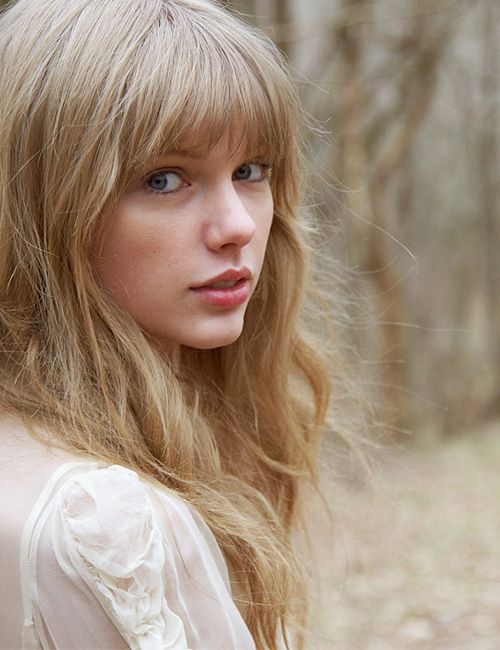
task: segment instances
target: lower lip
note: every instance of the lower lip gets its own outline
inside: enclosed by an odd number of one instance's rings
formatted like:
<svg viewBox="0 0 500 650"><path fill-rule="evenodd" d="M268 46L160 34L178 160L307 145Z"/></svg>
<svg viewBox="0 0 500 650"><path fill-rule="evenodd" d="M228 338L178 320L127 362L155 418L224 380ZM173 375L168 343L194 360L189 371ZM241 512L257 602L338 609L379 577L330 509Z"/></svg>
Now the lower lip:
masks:
<svg viewBox="0 0 500 650"><path fill-rule="evenodd" d="M250 294L250 288L248 280L241 278L233 287L227 288L217 288L206 286L190 289L198 294L203 301L209 304L216 306L229 308L238 306L246 302Z"/></svg>

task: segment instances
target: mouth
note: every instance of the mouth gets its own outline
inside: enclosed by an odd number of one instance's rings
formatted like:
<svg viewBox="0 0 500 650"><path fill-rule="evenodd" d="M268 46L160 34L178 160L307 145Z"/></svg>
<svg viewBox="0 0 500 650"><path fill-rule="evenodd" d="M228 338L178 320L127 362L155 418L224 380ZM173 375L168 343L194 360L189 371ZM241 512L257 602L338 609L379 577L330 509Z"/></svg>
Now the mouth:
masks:
<svg viewBox="0 0 500 650"><path fill-rule="evenodd" d="M204 283L190 288L203 302L218 307L227 308L236 307L246 302L250 296L250 282L252 275L249 269L245 268L239 270L233 269L228 270L216 277L209 279Z"/></svg>
<svg viewBox="0 0 500 650"><path fill-rule="evenodd" d="M209 288L218 289L230 289L232 288L244 280L242 277L241 279L235 280L223 280L207 285Z"/></svg>
<svg viewBox="0 0 500 650"><path fill-rule="evenodd" d="M252 278L252 272L246 266L239 269L229 269L218 275L192 286L191 289L195 290L208 287L215 289L231 289L241 281L243 280L248 281Z"/></svg>

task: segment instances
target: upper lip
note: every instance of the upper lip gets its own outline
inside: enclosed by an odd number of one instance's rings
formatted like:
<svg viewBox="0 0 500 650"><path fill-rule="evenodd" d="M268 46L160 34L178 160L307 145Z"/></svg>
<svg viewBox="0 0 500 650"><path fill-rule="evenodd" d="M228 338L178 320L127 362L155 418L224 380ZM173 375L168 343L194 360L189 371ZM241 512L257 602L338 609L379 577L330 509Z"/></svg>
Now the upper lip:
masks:
<svg viewBox="0 0 500 650"><path fill-rule="evenodd" d="M251 271L247 267L243 267L240 269L228 269L222 273L214 277L200 283L192 286L193 289L198 288L209 286L222 281L238 281L242 279L249 280L252 276Z"/></svg>

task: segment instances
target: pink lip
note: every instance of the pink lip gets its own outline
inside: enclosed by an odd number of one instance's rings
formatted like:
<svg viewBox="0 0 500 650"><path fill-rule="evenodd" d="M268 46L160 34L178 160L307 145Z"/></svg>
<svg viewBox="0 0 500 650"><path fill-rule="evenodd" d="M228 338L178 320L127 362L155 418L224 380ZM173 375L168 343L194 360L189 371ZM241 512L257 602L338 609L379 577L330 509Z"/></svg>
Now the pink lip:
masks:
<svg viewBox="0 0 500 650"><path fill-rule="evenodd" d="M190 287L204 302L216 306L228 308L239 306L248 300L250 293L250 281L252 274L248 268L244 267L241 269L230 269L196 286ZM234 286L226 288L219 288L210 286L220 281L235 281Z"/></svg>

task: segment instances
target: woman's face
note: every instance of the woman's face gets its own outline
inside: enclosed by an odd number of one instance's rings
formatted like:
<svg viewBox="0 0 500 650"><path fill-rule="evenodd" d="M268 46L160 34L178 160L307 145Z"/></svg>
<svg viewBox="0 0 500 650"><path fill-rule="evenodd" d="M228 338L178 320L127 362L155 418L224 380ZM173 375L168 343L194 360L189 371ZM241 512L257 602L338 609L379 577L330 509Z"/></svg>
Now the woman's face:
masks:
<svg viewBox="0 0 500 650"><path fill-rule="evenodd" d="M185 142L183 149L164 156L156 161L121 196L95 260L95 267L100 284L146 331L168 349L177 344L203 349L220 347L234 342L241 333L246 309L260 275L273 215L273 203L266 162L257 156L249 158L244 149L234 152L226 138L203 156Z"/></svg>

